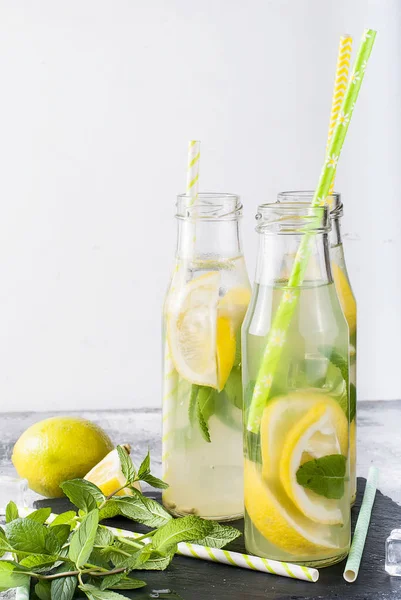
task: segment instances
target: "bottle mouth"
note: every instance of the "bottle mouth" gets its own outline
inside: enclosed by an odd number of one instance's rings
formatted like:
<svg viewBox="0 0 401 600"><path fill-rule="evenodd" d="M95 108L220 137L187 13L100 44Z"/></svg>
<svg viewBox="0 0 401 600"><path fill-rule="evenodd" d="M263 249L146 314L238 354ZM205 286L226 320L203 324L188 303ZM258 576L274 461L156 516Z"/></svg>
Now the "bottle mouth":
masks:
<svg viewBox="0 0 401 600"><path fill-rule="evenodd" d="M277 203L299 203L297 202L311 203L314 195L314 190L302 190L298 191L294 190L295 191L286 191L278 193L277 198ZM327 200L327 204L329 208L330 218L335 219L343 216L343 205L341 199L341 193L334 192L328 195Z"/></svg>
<svg viewBox="0 0 401 600"><path fill-rule="evenodd" d="M331 227L329 212L327 206L317 207L312 207L309 202L293 202L288 201L281 203L278 202L259 205L256 217L257 223L256 231L260 233L273 234L311 234L326 233L330 231Z"/></svg>
<svg viewBox="0 0 401 600"><path fill-rule="evenodd" d="M199 193L196 199L186 194L181 194L177 196L176 210L176 217L179 219L214 221L229 220L234 220L239 219L242 215L242 204L238 195L227 193L219 193L208 192L204 193Z"/></svg>

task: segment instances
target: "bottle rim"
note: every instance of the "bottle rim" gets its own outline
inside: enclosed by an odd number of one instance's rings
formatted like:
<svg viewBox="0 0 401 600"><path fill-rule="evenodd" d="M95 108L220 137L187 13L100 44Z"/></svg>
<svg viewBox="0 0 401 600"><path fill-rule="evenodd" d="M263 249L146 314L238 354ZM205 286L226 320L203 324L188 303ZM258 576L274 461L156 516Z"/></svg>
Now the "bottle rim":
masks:
<svg viewBox="0 0 401 600"><path fill-rule="evenodd" d="M311 202L314 195L314 190L290 190L277 193L277 203L298 202ZM329 207L330 219L337 219L343 216L343 204L341 198L341 194L337 192L333 192L327 196L327 204Z"/></svg>
<svg viewBox="0 0 401 600"><path fill-rule="evenodd" d="M239 195L228 193L203 192L198 194L195 201L193 197L186 194L181 194L177 196L176 209L176 218L188 220L217 221L228 220L238 220L242 215L242 210L243 206Z"/></svg>
<svg viewBox="0 0 401 600"><path fill-rule="evenodd" d="M277 202L273 203L266 203L258 206L258 211L255 218L258 221L256 231L260 233L273 234L295 234L299 235L310 234L328 233L331 228L331 220L327 206L312 207L310 202L293 202L287 201L282 203Z"/></svg>

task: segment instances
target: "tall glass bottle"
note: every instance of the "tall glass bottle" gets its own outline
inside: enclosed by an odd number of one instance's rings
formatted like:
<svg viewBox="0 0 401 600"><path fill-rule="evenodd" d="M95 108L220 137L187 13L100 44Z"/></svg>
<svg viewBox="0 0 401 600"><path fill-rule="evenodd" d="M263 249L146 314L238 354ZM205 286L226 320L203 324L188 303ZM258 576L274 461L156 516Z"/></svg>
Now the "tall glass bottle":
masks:
<svg viewBox="0 0 401 600"><path fill-rule="evenodd" d="M245 510L245 544L250 553L283 561L322 566L338 562L348 553L350 540L348 364L349 340L348 327L340 305L331 272L328 237L330 222L326 206L312 210L309 203L276 203L259 206L258 213L259 252L253 293L242 331L244 400ZM307 268L302 283L297 286L289 285L290 274L301 261L307 261ZM300 256L298 249L307 235L309 251ZM279 327L285 314L292 315L288 326ZM266 364L273 366L267 373Z"/></svg>
<svg viewBox="0 0 401 600"><path fill-rule="evenodd" d="M163 504L174 515L196 514L208 519L229 520L243 515L242 403L241 364L241 327L250 298L250 285L242 252L240 229L242 206L238 196L226 194L199 194L195 205L189 196L178 196L177 207L178 237L175 266L164 306L163 381L163 474L169 488L163 492Z"/></svg>
<svg viewBox="0 0 401 600"><path fill-rule="evenodd" d="M350 340L349 351L350 407L350 475L351 503L355 503L357 487L356 465L357 455L357 445L356 441L357 433L357 309L355 297L353 293L346 266L344 251L341 234L341 218L343 214L343 206L340 193L333 193L328 199L328 204L330 208L330 215L332 226L330 234L331 260L332 274L341 306L348 324ZM278 202L311 202L313 195L313 191L291 191L278 194Z"/></svg>

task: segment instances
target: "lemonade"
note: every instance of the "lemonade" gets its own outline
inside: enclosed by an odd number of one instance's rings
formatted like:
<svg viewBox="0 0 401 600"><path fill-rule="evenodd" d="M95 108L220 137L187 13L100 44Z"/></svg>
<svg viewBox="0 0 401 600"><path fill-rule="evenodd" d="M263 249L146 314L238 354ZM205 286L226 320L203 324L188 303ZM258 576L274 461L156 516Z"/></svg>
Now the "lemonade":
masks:
<svg viewBox="0 0 401 600"><path fill-rule="evenodd" d="M163 477L170 486L163 493L163 504L175 515L195 514L210 519L226 520L240 517L243 513L242 399L241 366L241 327L250 298L250 285L239 242L237 217L219 224L219 216L215 213L213 222L207 221L197 225L195 257L187 257L183 248L179 246L176 265L164 306L163 413ZM201 228L210 231L210 237L205 235L202 249L198 248L202 238ZM180 231L179 239L187 241L191 237ZM213 202L214 211L221 212L218 203ZM184 228L190 225L186 219L179 226ZM196 208L201 211L202 204Z"/></svg>
<svg viewBox="0 0 401 600"><path fill-rule="evenodd" d="M348 328L330 272L328 238L329 220L310 218L308 207L262 205L259 209L257 230L261 234L256 279L251 301L242 329L243 343L245 498L245 543L249 552L276 560L322 566L339 561L348 553L350 538L349 425L349 339ZM289 279L304 234L311 238L311 250L304 279L299 286L289 286ZM279 360L268 376L260 369L266 360L266 347L279 351ZM292 316L286 329L277 329L275 317L288 310ZM256 400L262 411L255 422L250 418Z"/></svg>

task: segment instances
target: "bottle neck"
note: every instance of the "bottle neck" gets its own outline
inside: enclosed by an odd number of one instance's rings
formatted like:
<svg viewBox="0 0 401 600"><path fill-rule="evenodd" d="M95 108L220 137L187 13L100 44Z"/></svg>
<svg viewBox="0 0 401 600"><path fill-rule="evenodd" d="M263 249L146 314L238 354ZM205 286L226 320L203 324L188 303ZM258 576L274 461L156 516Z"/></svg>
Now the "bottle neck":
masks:
<svg viewBox="0 0 401 600"><path fill-rule="evenodd" d="M240 225L239 219L221 220L183 219L184 218L177 219L178 226L177 245L176 252L177 258L183 259L194 258L234 258L242 255L242 245Z"/></svg>
<svg viewBox="0 0 401 600"><path fill-rule="evenodd" d="M285 285L290 277L293 268L296 255L305 234L277 235L260 232L259 237L259 248L255 280L258 284L271 286L278 285ZM308 264L303 281L302 286L319 285L327 284L333 281L331 272L328 233L312 233L308 235L311 252L308 260Z"/></svg>
<svg viewBox="0 0 401 600"><path fill-rule="evenodd" d="M340 218L332 218L331 223L332 221L332 228L330 234L330 245L331 247L335 247L341 245L342 245L341 228Z"/></svg>

